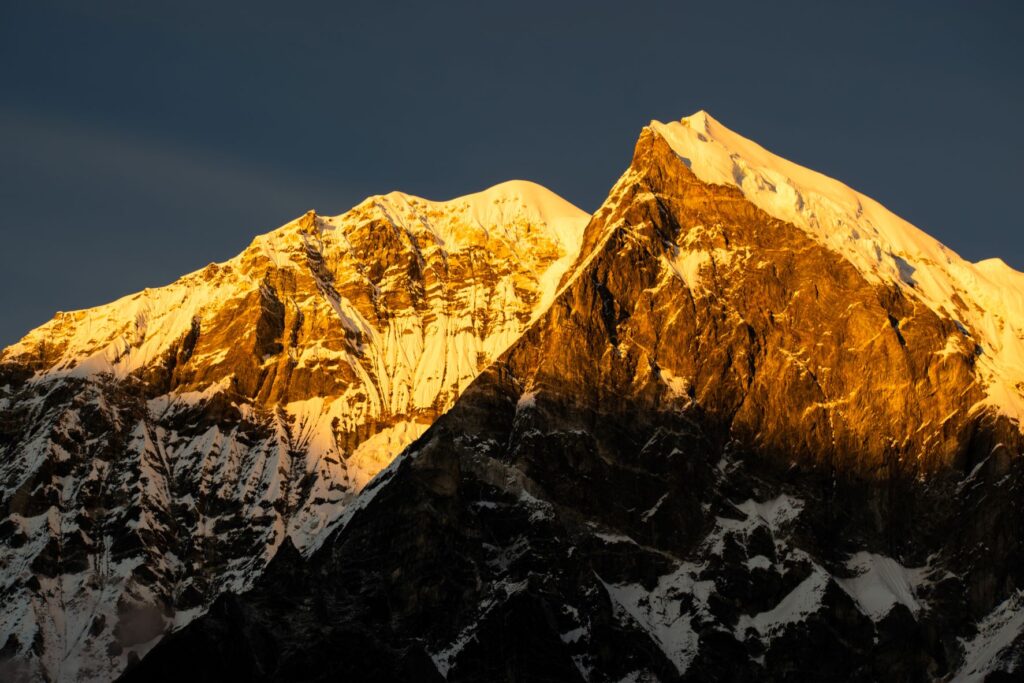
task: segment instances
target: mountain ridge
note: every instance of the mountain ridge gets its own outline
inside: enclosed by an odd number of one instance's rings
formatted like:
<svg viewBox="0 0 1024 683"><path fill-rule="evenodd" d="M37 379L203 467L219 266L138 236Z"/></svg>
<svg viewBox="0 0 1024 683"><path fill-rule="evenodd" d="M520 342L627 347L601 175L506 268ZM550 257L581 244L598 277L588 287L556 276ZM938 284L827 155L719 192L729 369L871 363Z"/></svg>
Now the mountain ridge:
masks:
<svg viewBox="0 0 1024 683"><path fill-rule="evenodd" d="M286 552L250 593L222 596L211 613L164 640L124 681L245 673L254 680L312 680L345 673L371 680L545 680L630 681L779 680L980 680L992 671L1013 671L1024 655L1024 636L1013 617L1021 580L1022 436L1009 417L971 410L984 390L969 348L939 355L950 335L965 333L895 284L871 283L847 260L793 225L766 215L732 186L705 183L686 168L665 140L645 130L632 163L588 225L581 255L554 303L430 428L370 484L358 510L306 559Z"/></svg>
<svg viewBox="0 0 1024 683"><path fill-rule="evenodd" d="M35 555L34 576L67 582L89 557L108 557L79 519L90 519L90 501L78 512L66 503L67 467L125 449L122 493L142 487L141 506L115 520L143 526L141 548L174 542L193 525L191 508L171 505L178 497L192 498L203 525L223 528L209 547L184 548L191 564L168 568L152 558L137 566L182 584L144 597L155 610L110 612L108 623L82 622L98 647L117 646L90 664L97 679L115 673L173 628L211 611L160 642L128 680L221 675L290 680L337 665L365 678L492 680L497 676L595 680L762 679L773 665L777 680L797 680L807 664L876 680L888 665L906 681L925 670L968 674L1017 661L1021 637L1014 627L1020 529L1021 435L1012 410L986 401L993 378L974 345L990 330L965 324L907 282L891 248L880 271L753 202L770 167L747 162L742 180L711 182L686 144L716 145L714 134L674 142L651 126L641 132L632 163L591 218L553 201L533 201L574 222L552 230L542 211L505 211L510 197L544 190L522 181L498 185L497 195L434 217L438 204L399 193L372 196L353 209L351 226L310 213L291 223L282 243L258 237L242 255L269 267L235 309L249 316L199 320L183 312L169 345L154 368L133 365L131 342L86 339L85 376L74 376L78 355L0 355L5 453L34 449L23 437L34 368L60 366L45 403L80 421L77 431L53 417L47 470L3 499L10 523L0 533L8 559ZM399 344L409 326L438 324L448 330L433 347ZM341 267L338 235L363 240L357 267ZM6 595L46 594L48 587L14 572ZM34 520L66 510L77 513L75 526L60 520L47 538ZM89 438L108 426L126 442L90 451ZM401 359L411 349L432 360L421 372ZM497 240L481 260L470 234ZM324 400L357 386L343 411ZM209 554L228 553L234 564L203 566ZM210 496L206 481L227 475L227 488ZM125 360L127 382L102 371ZM317 306L288 307L300 290ZM141 429L113 428L144 413ZM24 627L11 654L27 653ZM821 645L821 654L799 646L803 637ZM205 574L208 585L190 585L189 574ZM331 326L309 323L315 308ZM286 464L296 475L267 477ZM978 656L1008 637L995 656ZM963 538L942 544L950 527ZM952 627L959 641L935 635Z"/></svg>
<svg viewBox="0 0 1024 683"><path fill-rule="evenodd" d="M5 602L14 606L0 618L0 639L38 675L59 680L108 680L166 629L187 623L223 589L245 589L285 537L303 548L310 546L372 476L446 408L463 387L526 326L574 251L572 243L587 216L540 186L518 181L443 203L403 194L370 197L339 218L306 215L254 240L239 256L105 306L62 314L0 354L2 527L0 533Z"/></svg>
<svg viewBox="0 0 1024 683"><path fill-rule="evenodd" d="M651 127L660 134L702 180L737 186L750 201L772 215L797 225L848 259L869 279L895 283L947 318L957 318L974 332L983 350L981 364L989 373L987 405L997 406L1019 422L1024 420L1024 322L1024 275L997 260L970 263L909 222L889 211L876 201L838 181L784 159L732 131L703 111L667 125L653 120ZM974 298L972 306L960 305L959 298Z"/></svg>

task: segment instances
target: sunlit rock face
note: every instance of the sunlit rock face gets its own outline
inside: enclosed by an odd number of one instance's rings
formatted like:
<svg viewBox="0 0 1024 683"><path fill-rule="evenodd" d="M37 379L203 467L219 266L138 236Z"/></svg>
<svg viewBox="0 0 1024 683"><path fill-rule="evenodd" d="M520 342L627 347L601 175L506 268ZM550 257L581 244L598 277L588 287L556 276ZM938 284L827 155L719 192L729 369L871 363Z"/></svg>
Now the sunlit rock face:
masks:
<svg viewBox="0 0 1024 683"><path fill-rule="evenodd" d="M265 680L631 681L984 680L1024 665L1024 545L1024 474L1014 364L1018 273L1000 272L1008 298L983 311L992 284L980 284L978 297L958 284L942 302L928 283L962 283L983 270L954 258L923 260L933 245L924 238L896 247L905 234L876 209L865 210L880 250L877 265L860 259L860 246L839 249L819 227L847 214L848 204L812 182L737 147L723 156L745 172L716 180L718 152L701 155L686 145L729 142L704 114L678 124L699 129L691 139L653 125L641 134L632 163L586 228L580 252L549 307L471 384L449 410L366 488L337 526L305 557L286 543L250 592L219 597L206 615L161 642L125 679L140 681L238 677ZM817 205L816 224L778 207ZM772 205L765 181L786 197Z"/></svg>
<svg viewBox="0 0 1024 683"><path fill-rule="evenodd" d="M0 676L52 680L109 680L150 648L162 634L193 619L223 590L243 591L259 574L286 537L302 551L314 546L362 487L452 404L461 391L553 300L559 280L578 252L587 215L539 186L517 180L449 202L433 202L398 193L370 198L343 215L331 218L310 214L258 238L238 257L101 307L61 314L0 354L0 649Z"/></svg>

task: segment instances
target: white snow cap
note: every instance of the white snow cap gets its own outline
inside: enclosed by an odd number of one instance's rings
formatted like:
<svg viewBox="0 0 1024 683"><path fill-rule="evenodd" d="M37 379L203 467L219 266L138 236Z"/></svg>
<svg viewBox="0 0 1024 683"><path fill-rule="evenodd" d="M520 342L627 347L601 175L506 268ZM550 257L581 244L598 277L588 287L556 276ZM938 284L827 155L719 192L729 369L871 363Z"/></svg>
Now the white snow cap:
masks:
<svg viewBox="0 0 1024 683"><path fill-rule="evenodd" d="M940 315L964 325L980 348L978 368L987 386L987 399L977 407L990 406L1024 425L1024 275L997 258L971 263L872 199L831 178L782 158L729 129L703 110L673 123L651 122L650 128L663 138L702 182L737 186L748 200L770 215L798 226L824 245L846 257L871 282L894 283Z"/></svg>
<svg viewBox="0 0 1024 683"><path fill-rule="evenodd" d="M539 300L533 311L534 320L549 307L556 297L561 279L579 254L585 228L589 221L590 215L545 187L534 182L522 180L509 180L475 193L444 201L434 201L397 191L369 197L360 205L377 204L390 213L393 209L400 213L411 207L426 207L449 215L449 220L436 222L431 227L439 241L449 250L479 243L479 235L470 236L470 232L488 231L486 227L504 226L505 236L510 242L515 242L510 227L517 217L526 217L558 245L562 254L538 279Z"/></svg>
<svg viewBox="0 0 1024 683"><path fill-rule="evenodd" d="M578 252L583 230L589 218L588 214L550 190L534 182L522 180L509 180L475 193L443 201L430 200L398 191L370 197L362 203L383 203L396 206L425 205L439 210L456 211L462 224L484 226L501 224L512 211L529 216L550 230L563 247ZM454 235L438 234L441 239L452 239Z"/></svg>

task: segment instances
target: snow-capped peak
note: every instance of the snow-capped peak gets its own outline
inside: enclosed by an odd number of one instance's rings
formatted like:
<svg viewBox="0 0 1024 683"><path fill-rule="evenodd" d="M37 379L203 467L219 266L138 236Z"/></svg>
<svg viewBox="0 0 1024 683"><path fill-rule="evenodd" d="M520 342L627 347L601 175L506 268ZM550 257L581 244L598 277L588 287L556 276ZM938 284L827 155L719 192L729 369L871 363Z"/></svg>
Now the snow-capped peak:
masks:
<svg viewBox="0 0 1024 683"><path fill-rule="evenodd" d="M876 201L831 178L784 159L731 130L703 110L673 123L651 122L650 128L660 135L701 181L738 187L747 199L773 217L792 223L849 260L871 281L896 284L945 318L952 319L966 327L978 345L979 365L986 377L988 397L985 403L1024 424L1024 275L995 258L975 264L968 261Z"/></svg>
<svg viewBox="0 0 1024 683"><path fill-rule="evenodd" d="M365 485L452 404L477 375L513 343L554 297L559 279L577 256L588 215L536 184L516 180L441 203L397 192L371 197L338 217L323 217L311 211L253 240L237 257L95 308L59 314L0 353L0 424L5 426L0 462L0 501L16 501L0 537L0 581L7 610L0 610L0 643L54 680L113 680L130 658L145 653L166 630L187 624L225 590L240 592L256 579L287 536L299 552L316 547Z"/></svg>
<svg viewBox="0 0 1024 683"><path fill-rule="evenodd" d="M532 313L537 315L552 302L560 278L576 257L589 215L544 187L528 181L510 180L476 193L444 201L435 201L396 191L370 197L346 213L325 218L312 211L268 233L255 238L249 247L236 257L189 274L164 287L150 288L102 306L70 312L63 312L0 353L0 362L31 355L45 343L48 348L46 363L40 370L85 376L103 372L126 375L157 360L175 340L187 333L195 321L227 298L259 287L262 275L254 272L254 264L269 259L276 267L293 268L304 261L304 236L314 225L343 236L368 221L384 218L397 230L429 236L426 243L414 238L409 243L414 249L439 249L447 253L480 246L494 239L504 244L508 252L534 260L546 244L554 246L559 257L538 274L536 285L539 297Z"/></svg>
<svg viewBox="0 0 1024 683"><path fill-rule="evenodd" d="M534 182L522 180L509 180L472 194L441 201L429 200L395 190L385 195L376 195L365 200L364 204L384 203L399 206L413 205L428 206L436 210L461 212L463 216L469 216L479 225L495 224L511 210L518 211L536 219L539 223L550 226L556 233L565 232L566 240L569 244L578 243L583 226L589 216L583 211L548 189Z"/></svg>

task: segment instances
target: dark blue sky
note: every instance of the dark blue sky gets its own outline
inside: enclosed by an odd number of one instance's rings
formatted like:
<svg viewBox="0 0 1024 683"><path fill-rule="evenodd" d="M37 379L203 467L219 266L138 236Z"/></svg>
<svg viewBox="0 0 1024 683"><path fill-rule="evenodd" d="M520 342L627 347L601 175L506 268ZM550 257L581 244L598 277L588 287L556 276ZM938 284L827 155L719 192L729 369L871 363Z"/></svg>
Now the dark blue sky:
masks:
<svg viewBox="0 0 1024 683"><path fill-rule="evenodd" d="M842 180L877 199L972 260L998 255L1018 269L1024 268L1024 223L1020 215L1024 172L1024 4L1016 0L957 2L574 2L262 2L230 3L4 0L0 13L0 345L12 342L55 312L102 303L238 253L254 237L310 209L339 214L366 195L398 189L440 200L513 178L537 180L587 210L594 210L627 163L638 131L651 119L673 120L703 107L728 126L782 155Z"/></svg>

